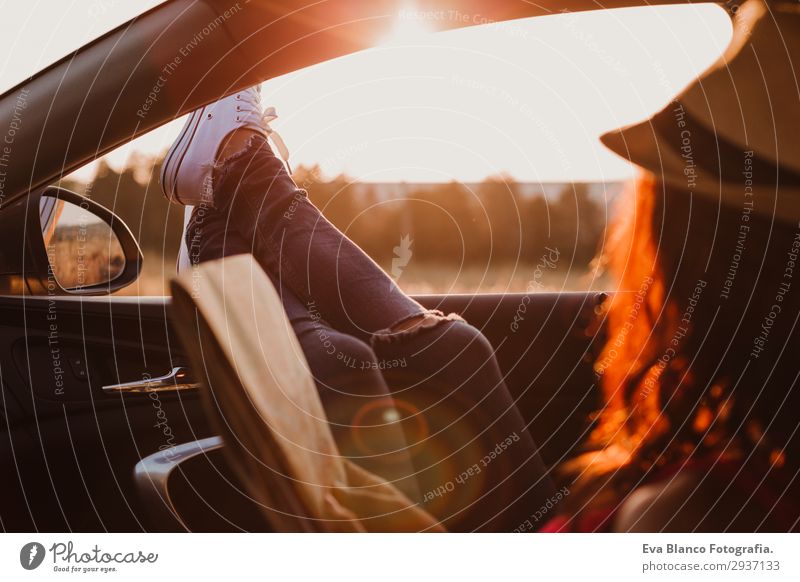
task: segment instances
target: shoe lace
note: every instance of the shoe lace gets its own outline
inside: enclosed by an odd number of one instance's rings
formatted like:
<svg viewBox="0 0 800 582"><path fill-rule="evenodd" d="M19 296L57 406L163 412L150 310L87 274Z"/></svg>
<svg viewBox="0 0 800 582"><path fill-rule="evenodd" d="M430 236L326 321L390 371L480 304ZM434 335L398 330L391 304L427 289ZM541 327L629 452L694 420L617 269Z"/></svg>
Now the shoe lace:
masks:
<svg viewBox="0 0 800 582"><path fill-rule="evenodd" d="M275 107L272 106L265 109L262 114L262 120L263 126L270 140L277 149L280 156L289 167L289 150L280 134L270 126L270 123L278 117Z"/></svg>

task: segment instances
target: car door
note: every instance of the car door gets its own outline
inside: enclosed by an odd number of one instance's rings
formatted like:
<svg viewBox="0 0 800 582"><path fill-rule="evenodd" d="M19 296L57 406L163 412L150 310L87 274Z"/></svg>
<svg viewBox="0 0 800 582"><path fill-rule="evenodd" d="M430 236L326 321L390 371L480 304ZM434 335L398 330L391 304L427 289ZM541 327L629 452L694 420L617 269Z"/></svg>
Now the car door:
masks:
<svg viewBox="0 0 800 582"><path fill-rule="evenodd" d="M62 299L5 297L0 302L2 321L3 438L0 453L6 474L1 503L3 526L7 531L136 531L148 529L147 515L133 489L132 469L141 458L165 448L213 435L195 390L154 393L107 392L102 388L125 382L151 380L187 363L169 325L167 298L138 298ZM593 373L587 357L591 337L584 330L599 299L595 294L541 295L531 301L529 314L517 333L509 337L507 325L523 297L512 294L450 297L426 296L419 299L428 306L459 312L484 331L495 346L510 387L525 414L548 462L555 463L564 459L585 432L587 415L596 403ZM203 496L203 502L225 508L225 497Z"/></svg>

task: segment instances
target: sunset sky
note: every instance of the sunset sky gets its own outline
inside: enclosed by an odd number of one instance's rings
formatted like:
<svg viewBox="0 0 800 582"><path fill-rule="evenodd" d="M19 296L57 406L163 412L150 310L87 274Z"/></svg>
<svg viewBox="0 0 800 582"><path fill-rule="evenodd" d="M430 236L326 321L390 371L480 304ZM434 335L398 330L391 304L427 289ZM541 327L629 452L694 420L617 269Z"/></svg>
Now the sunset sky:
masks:
<svg viewBox="0 0 800 582"><path fill-rule="evenodd" d="M603 131L642 119L665 104L681 88L716 59L730 39L731 25L725 12L713 5L638 8L552 16L435 34L425 33L425 22L399 18L394 33L374 49L303 70L263 84L266 103L276 105L280 118L274 125L288 143L294 164L320 163L328 176L343 172L366 181L473 181L504 172L524 181L619 180L632 174L632 167L605 150L596 139ZM0 59L2 90L133 15L129 2L91 0L87 2L0 2L5 15L0 27L7 51ZM153 153L166 149L183 123L180 119L109 155L112 165L121 165L133 149ZM136 3L136 12L158 2ZM78 174L90 178L91 167Z"/></svg>

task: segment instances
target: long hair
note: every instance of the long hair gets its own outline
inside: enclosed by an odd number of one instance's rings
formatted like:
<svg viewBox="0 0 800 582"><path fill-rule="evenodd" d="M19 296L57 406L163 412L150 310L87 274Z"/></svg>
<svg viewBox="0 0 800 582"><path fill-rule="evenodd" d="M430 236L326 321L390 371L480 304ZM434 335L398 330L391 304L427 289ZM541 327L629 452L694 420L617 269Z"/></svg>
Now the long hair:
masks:
<svg viewBox="0 0 800 582"><path fill-rule="evenodd" d="M660 468L711 456L720 459L760 459L766 466L779 467L788 462L797 464L798 387L798 307L800 303L800 236L797 224L785 224L756 214L744 203L739 207L720 205L716 200L665 186L645 173L624 191L615 224L610 227L601 263L618 282L618 290L605 305L606 340L594 363L604 401L585 452L564 467L575 479L569 501L573 513L618 502Z"/></svg>

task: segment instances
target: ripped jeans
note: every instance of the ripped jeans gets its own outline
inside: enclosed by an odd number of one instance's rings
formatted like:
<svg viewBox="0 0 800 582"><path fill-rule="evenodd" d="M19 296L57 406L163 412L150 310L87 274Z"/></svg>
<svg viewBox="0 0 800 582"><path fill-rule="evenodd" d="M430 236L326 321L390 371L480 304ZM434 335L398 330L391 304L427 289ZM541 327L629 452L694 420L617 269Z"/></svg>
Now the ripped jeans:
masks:
<svg viewBox="0 0 800 582"><path fill-rule="evenodd" d="M313 374L335 438L343 455L395 484L435 516L451 531L511 531L537 510L555 490L503 379L491 345L481 332L456 315L429 310L402 292L375 262L327 220L295 184L264 138L259 136L215 171L213 191L214 207L195 207L185 235L192 263L251 252L273 281ZM393 331L399 323L423 315L423 323L411 330Z"/></svg>

